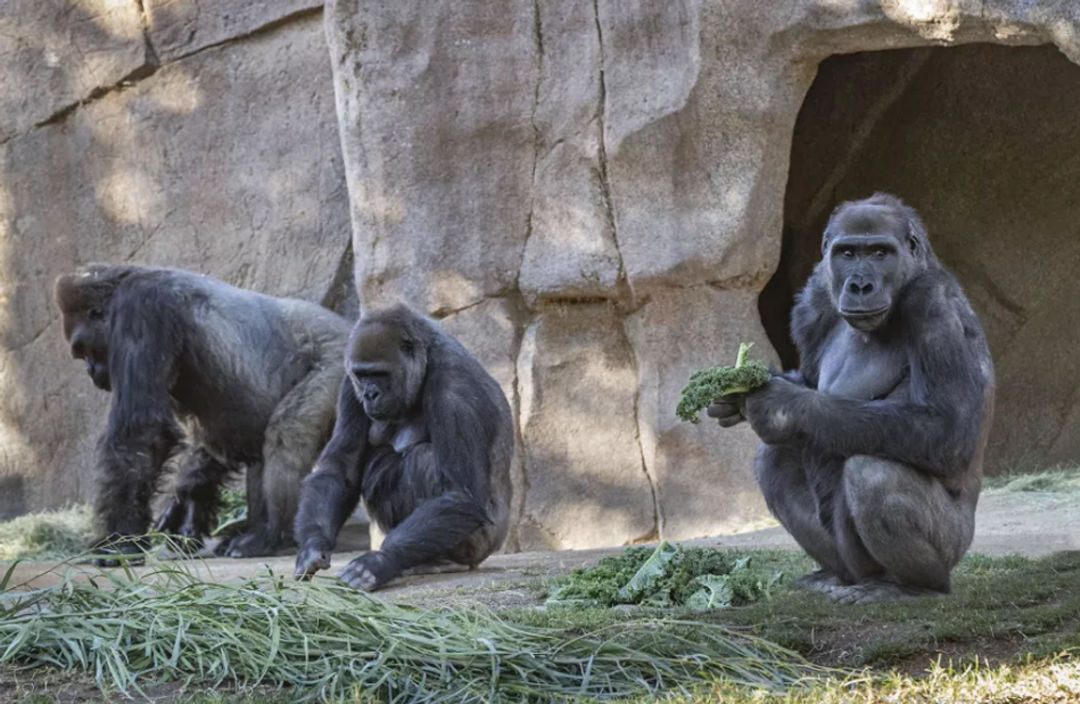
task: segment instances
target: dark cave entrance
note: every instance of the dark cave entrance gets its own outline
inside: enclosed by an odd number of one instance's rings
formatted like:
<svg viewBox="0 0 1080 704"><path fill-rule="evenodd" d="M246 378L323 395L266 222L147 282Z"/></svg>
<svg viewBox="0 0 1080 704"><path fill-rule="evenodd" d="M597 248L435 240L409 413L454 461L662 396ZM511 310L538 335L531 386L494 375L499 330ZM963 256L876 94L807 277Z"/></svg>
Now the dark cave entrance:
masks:
<svg viewBox="0 0 1080 704"><path fill-rule="evenodd" d="M787 329L790 305L819 256L820 234L833 207L843 200L863 198L880 189L897 194L921 213L938 256L959 277L987 332L997 371L997 403L987 462L988 471L1027 470L1080 461L1080 69L1052 46L1020 47L974 44L960 47L892 50L832 56L821 64L796 121L785 201L782 251L778 269L760 296L759 307L766 331L787 368L798 363Z"/></svg>

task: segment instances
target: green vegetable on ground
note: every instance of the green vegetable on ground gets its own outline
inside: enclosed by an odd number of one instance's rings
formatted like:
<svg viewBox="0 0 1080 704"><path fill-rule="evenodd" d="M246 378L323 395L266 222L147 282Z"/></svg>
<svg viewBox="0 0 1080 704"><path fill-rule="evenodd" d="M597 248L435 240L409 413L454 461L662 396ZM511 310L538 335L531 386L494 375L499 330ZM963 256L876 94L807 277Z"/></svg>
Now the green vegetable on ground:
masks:
<svg viewBox="0 0 1080 704"><path fill-rule="evenodd" d="M733 394L746 393L764 385L769 381L771 374L766 364L761 361L747 358L753 343L741 343L739 349L735 366L723 366L700 370L692 374L688 384L683 390L676 412L677 416L684 421L696 423L700 411L724 396Z"/></svg>
<svg viewBox="0 0 1080 704"><path fill-rule="evenodd" d="M751 566L751 558L728 551L705 548L687 548L663 541L656 548L640 547L629 548L623 554L602 559L595 567L579 569L557 581L547 600L547 606L582 607L608 607L618 605L640 605L661 608L676 606L698 611L728 608L752 603L766 597L781 577L780 573L763 574Z"/></svg>

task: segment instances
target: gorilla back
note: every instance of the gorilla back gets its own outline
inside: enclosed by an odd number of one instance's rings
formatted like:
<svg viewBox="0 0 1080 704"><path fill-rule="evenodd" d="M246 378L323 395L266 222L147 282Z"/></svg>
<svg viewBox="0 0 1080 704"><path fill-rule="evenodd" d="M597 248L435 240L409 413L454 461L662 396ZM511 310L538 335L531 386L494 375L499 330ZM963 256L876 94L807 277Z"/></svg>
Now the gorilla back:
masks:
<svg viewBox="0 0 1080 704"><path fill-rule="evenodd" d="M475 566L501 545L508 530L511 489L509 467L515 443L511 410L499 385L467 351L438 325L403 306L365 313L351 336L333 437L320 457L316 471L305 479L295 534L300 545L295 575L302 579L330 566L330 554L343 521L362 497L369 513L387 534L381 549L355 558L341 573L342 580L359 589L376 589L408 569L445 560Z"/></svg>
<svg viewBox="0 0 1080 704"><path fill-rule="evenodd" d="M332 312L303 301L271 297L237 288L194 272L153 267L95 265L58 279L56 293L73 357L84 360L95 386L114 392L106 430L99 444L100 487L96 509L111 544L126 545L117 538L144 533L150 525L150 503L164 461L177 451L184 450L175 496L156 524L159 529L191 538L204 538L214 523L220 484L231 472L247 467L248 523L246 529L223 543L222 552L236 557L269 554L290 544L300 480L310 469L334 422L334 400L349 323ZM131 553L135 548L114 547Z"/></svg>
<svg viewBox="0 0 1080 704"><path fill-rule="evenodd" d="M833 214L824 233L821 259L792 313L792 333L802 361L798 371L774 377L765 387L746 396L743 408L727 400L708 409L726 427L745 415L762 441L754 470L770 510L823 569L803 582L843 602L883 600L950 590L950 572L971 544L982 470L982 459L993 408L993 366L981 326L958 283L934 256L924 225L913 210L891 195L877 194L866 200L842 204Z"/></svg>

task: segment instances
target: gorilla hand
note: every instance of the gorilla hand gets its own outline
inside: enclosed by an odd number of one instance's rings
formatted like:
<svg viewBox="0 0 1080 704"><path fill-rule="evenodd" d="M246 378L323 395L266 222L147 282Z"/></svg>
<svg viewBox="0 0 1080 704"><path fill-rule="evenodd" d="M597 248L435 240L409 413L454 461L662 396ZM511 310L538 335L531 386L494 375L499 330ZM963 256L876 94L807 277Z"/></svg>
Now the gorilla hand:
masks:
<svg viewBox="0 0 1080 704"><path fill-rule="evenodd" d="M153 531L175 535L182 535L181 531L190 521L185 520L191 511L190 502L190 496L186 499L176 494L158 517L153 527ZM190 535L186 535L182 537L196 537Z"/></svg>
<svg viewBox="0 0 1080 704"><path fill-rule="evenodd" d="M799 406L806 396L815 392L803 386L796 384L781 376L774 376L767 384L746 395L743 413L749 421L752 428L762 441L767 444L780 444L794 440L797 434L796 415L801 412Z"/></svg>
<svg viewBox="0 0 1080 704"><path fill-rule="evenodd" d="M316 572L330 567L331 550L321 545L314 543L308 543L303 546L297 554L294 578L298 580L309 580Z"/></svg>
<svg viewBox="0 0 1080 704"><path fill-rule="evenodd" d="M709 405L706 412L709 417L718 419L719 425L724 428L731 427L745 420L744 410L745 394L733 394L725 396Z"/></svg>
<svg viewBox="0 0 1080 704"><path fill-rule="evenodd" d="M339 578L355 589L363 591L372 591L379 588L399 575L401 571L394 560L385 553L377 550L368 552L353 560L338 574Z"/></svg>

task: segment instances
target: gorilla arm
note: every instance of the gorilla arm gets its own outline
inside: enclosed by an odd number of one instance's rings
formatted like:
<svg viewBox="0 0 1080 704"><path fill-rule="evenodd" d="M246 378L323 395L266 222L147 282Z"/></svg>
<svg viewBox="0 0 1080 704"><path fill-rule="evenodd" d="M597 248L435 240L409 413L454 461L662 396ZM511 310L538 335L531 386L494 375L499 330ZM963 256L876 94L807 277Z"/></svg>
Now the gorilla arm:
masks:
<svg viewBox="0 0 1080 704"><path fill-rule="evenodd" d="M338 533L350 513L355 509L360 497L363 465L368 447L368 436L371 422L357 398L349 379L345 376L340 387L335 426L330 440L318 459L315 471L303 480L298 510L295 521L295 534L299 549L294 576L298 578L309 577L319 570L328 568Z"/></svg>
<svg viewBox="0 0 1080 704"><path fill-rule="evenodd" d="M921 324L909 330L908 349L909 375L909 399L857 400L830 395L777 378L746 398L746 416L763 442L780 445L800 437L825 453L840 456L871 455L905 463L944 478L967 471L975 453L984 419L988 417L991 380L977 347L969 343L960 314L939 294L922 310Z"/></svg>
<svg viewBox="0 0 1080 704"><path fill-rule="evenodd" d="M163 464L181 441L182 430L176 421L169 394L176 372L177 349L155 332L168 323L158 319L166 313L134 303L141 294L134 290L126 300L114 301L113 320L117 321L117 329L111 333L108 351L108 367L113 390L107 428L99 443L98 459L102 480L97 499L97 515L105 517L106 542L118 536L143 534L150 524L149 505ZM111 561L103 560L101 564L112 565Z"/></svg>

